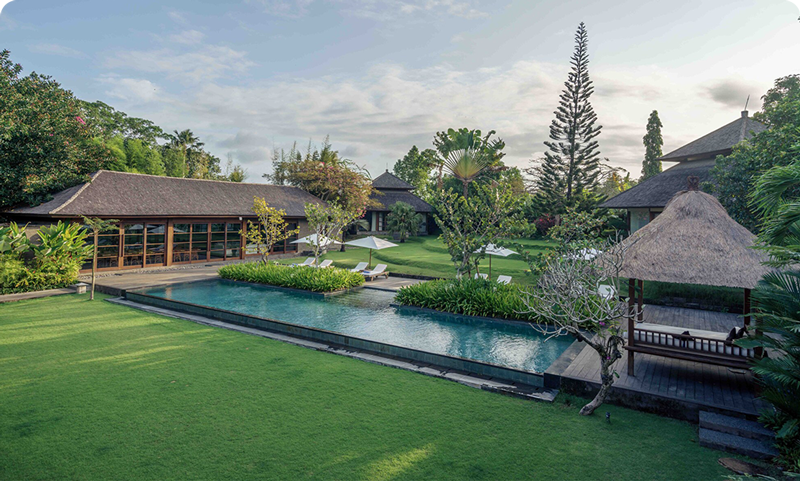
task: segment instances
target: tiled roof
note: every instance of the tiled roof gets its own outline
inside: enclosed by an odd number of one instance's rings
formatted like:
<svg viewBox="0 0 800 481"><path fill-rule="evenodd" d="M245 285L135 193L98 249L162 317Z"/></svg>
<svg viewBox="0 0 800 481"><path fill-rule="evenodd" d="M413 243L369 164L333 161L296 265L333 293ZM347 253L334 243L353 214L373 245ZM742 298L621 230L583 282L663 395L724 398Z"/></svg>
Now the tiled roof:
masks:
<svg viewBox="0 0 800 481"><path fill-rule="evenodd" d="M388 170L373 180L372 184L375 189L388 189L411 190L415 188L413 185L403 180L391 173Z"/></svg>
<svg viewBox="0 0 800 481"><path fill-rule="evenodd" d="M740 118L661 157L661 161L687 161L714 158L718 155L725 155L729 154L733 146L744 140L749 138L758 133L767 129L765 125L749 117L747 111L743 111Z"/></svg>
<svg viewBox="0 0 800 481"><path fill-rule="evenodd" d="M382 191L378 194L374 194L370 197L380 203L383 207L374 207L367 209L370 211L388 211L392 205L398 202L404 202L414 207L417 212L429 213L432 212L432 206L415 195L410 192L404 191L389 191Z"/></svg>
<svg viewBox="0 0 800 481"><path fill-rule="evenodd" d="M710 171L716 163L713 159L680 163L648 179L604 202L600 207L618 209L641 208L662 208L679 192L687 189L687 177L696 175L701 183L711 180Z"/></svg>

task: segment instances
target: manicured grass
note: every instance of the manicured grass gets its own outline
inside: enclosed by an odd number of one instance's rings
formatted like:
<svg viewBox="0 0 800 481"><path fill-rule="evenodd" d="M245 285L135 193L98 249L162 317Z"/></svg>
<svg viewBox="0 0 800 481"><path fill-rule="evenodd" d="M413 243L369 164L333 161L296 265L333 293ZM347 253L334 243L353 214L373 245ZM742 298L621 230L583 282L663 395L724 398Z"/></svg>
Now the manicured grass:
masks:
<svg viewBox="0 0 800 481"><path fill-rule="evenodd" d="M533 403L482 391L447 381L229 331L158 316L80 296L66 296L0 305L0 480L55 479L284 479L401 480L405 479L670 480L720 480L724 471L716 462L721 453L698 447L696 429L688 424L610 406L591 418L580 417L574 405ZM606 411L612 413L610 425L603 419Z"/></svg>
<svg viewBox="0 0 800 481"><path fill-rule="evenodd" d="M396 247L372 252L372 266L381 263L387 264L389 272L436 277L455 277L455 268L443 243L434 235L410 238ZM528 284L536 279L524 273L530 268L517 254L505 258L495 256L492 260L492 276L495 280L498 275L511 275L515 282ZM361 262L368 261L369 253L367 249L348 246L345 252L340 252L338 247L334 247L322 258L334 260L334 266L350 268ZM525 239L520 241L529 247L532 254L545 251L551 245L550 241ZM488 258L481 263L481 272L488 273ZM292 263L304 257L278 261L284 263Z"/></svg>

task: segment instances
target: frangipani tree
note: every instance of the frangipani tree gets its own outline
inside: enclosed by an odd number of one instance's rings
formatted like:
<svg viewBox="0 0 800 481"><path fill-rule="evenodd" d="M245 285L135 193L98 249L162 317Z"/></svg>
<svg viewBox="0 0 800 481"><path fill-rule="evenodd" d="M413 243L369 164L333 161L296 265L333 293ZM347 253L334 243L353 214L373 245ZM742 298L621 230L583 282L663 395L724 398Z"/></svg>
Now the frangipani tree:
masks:
<svg viewBox="0 0 800 481"><path fill-rule="evenodd" d="M602 242L586 243L565 248L557 255L546 258L544 269L536 287L521 290L523 301L529 312L536 312L548 326L531 325L550 338L558 336L569 335L585 343L596 351L601 365L601 387L595 398L581 409L580 414L591 415L604 401L617 375L613 365L622 357L621 349L625 343L623 332L627 326L628 320L637 316L638 311L620 300L616 294L621 289L620 271L623 264L625 250L619 247L612 249L617 243L608 241ZM589 248L603 252L597 258L589 259L585 254Z"/></svg>
<svg viewBox="0 0 800 481"><path fill-rule="evenodd" d="M258 254L261 255L261 261L266 265L268 256L275 244L282 242L286 239L300 231L298 229L288 230L288 224L285 220L285 210L270 207L264 198L254 197L252 210L256 214L258 221L258 225L248 220L248 227L244 235L247 242L255 244Z"/></svg>
<svg viewBox="0 0 800 481"><path fill-rule="evenodd" d="M328 202L328 205L315 204L309 203L305 204L305 214L311 233L316 235L316 239L321 239L340 240L342 232L342 230L364 214L364 210L350 210L345 208L334 202ZM324 241L310 244L315 257L315 264L318 265L320 255L326 251L328 245Z"/></svg>

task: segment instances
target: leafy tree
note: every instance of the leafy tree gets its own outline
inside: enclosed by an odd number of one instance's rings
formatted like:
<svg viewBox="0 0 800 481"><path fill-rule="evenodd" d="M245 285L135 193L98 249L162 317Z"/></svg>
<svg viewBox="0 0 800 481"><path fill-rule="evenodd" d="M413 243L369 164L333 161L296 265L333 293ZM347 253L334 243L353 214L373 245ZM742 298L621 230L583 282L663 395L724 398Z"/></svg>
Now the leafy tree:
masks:
<svg viewBox="0 0 800 481"><path fill-rule="evenodd" d="M431 169L439 165L440 161L436 151L432 149L426 149L421 152L416 146L413 146L406 155L395 163L393 168L394 174L403 180L411 184L417 189L423 189L428 182Z"/></svg>
<svg viewBox="0 0 800 481"><path fill-rule="evenodd" d="M458 194L451 190L437 192L434 199L439 211L434 214L434 219L442 231L440 236L451 255L451 259L456 267L456 274L459 278L465 275L471 276L474 269L477 273L478 263L485 254L475 252L488 243L496 243L497 239L504 237L514 230L520 228L523 219L519 211L519 198L507 187L496 187L489 185L479 184L475 187L473 195L466 197Z"/></svg>
<svg viewBox="0 0 800 481"><path fill-rule="evenodd" d="M311 233L316 234L317 242L310 244L315 257L315 264L319 265L319 257L327 248L330 242L339 240L344 228L349 225L361 215L357 212L354 212L343 207L334 201L330 201L327 206L318 204L307 203L305 206L305 214Z"/></svg>
<svg viewBox="0 0 800 481"><path fill-rule="evenodd" d="M92 234L92 260L91 283L90 300L94 300L95 287L96 283L97 254L98 252L98 235L102 232L118 229L117 223L120 222L116 219L109 219L105 220L100 218L90 218L82 215L84 224Z"/></svg>
<svg viewBox="0 0 800 481"><path fill-rule="evenodd" d="M755 114L754 118L769 128L734 146L732 155L717 158L715 166L711 171L714 192L731 217L755 233L759 232L763 218L763 212L758 211L757 206L750 203L750 195L758 177L773 166L785 166L797 161L799 155L797 146L800 142L800 75L793 75L776 79L774 87L764 94L762 111Z"/></svg>
<svg viewBox="0 0 800 481"><path fill-rule="evenodd" d="M180 150L169 146L164 146L162 153L162 158L164 166L165 175L171 177L180 177L178 178L186 177L186 165L184 155Z"/></svg>
<svg viewBox="0 0 800 481"><path fill-rule="evenodd" d="M152 147L157 146L159 140L169 139L169 135L151 121L146 119L131 117L100 101L91 102L79 101L83 113L82 115L93 135L106 139L118 136L128 139L137 139Z"/></svg>
<svg viewBox="0 0 800 481"><path fill-rule="evenodd" d="M35 205L47 200L49 193L75 185L88 179L88 174L106 167L111 162L108 150L92 140L91 133L82 117L79 103L70 91L62 89L58 83L50 77L32 73L27 76L21 76L22 67L18 64L13 64L8 49L0 52L0 207L7 207L19 203Z"/></svg>
<svg viewBox="0 0 800 481"><path fill-rule="evenodd" d="M405 242L406 238L416 235L419 230L419 227L423 219L421 215L416 212L413 206L404 202L398 202L390 207L390 212L387 216L387 223L388 231L397 234L401 243Z"/></svg>
<svg viewBox="0 0 800 481"><path fill-rule="evenodd" d="M647 127L647 131L643 139L643 143L645 147L645 158L643 162L642 179L643 180L656 175L662 172L662 163L658 159L663 155L662 150L663 140L661 132L662 124L658 116L658 112L654 109L648 118Z"/></svg>
<svg viewBox="0 0 800 481"><path fill-rule="evenodd" d="M597 117L590 102L590 98L594 90L588 71L588 37L585 25L581 22L575 35L576 47L571 59L572 68L560 97L560 102L550 127L550 141L545 142L548 150L538 164L527 170L536 177L536 199L549 214L559 214L568 206L575 205L577 200L587 198L586 192L592 191L597 185L600 168L600 164L597 137L600 133L602 127L596 124Z"/></svg>
<svg viewBox="0 0 800 481"><path fill-rule="evenodd" d="M286 239L298 233L299 229L287 230L288 224L285 219L286 214L284 210L270 207L264 198L255 197L252 209L257 217L257 225L248 220L248 229L243 234L248 243L255 244L258 254L262 256L262 262L266 264L270 252L275 244L282 242Z"/></svg>
<svg viewBox="0 0 800 481"><path fill-rule="evenodd" d="M372 183L365 169L348 159L342 159L326 137L321 150L315 150L310 144L305 156L300 155L294 147L288 154L273 154L273 174L264 174L264 177L279 185L294 185L326 201L334 202L355 215L354 219L362 216L368 206L376 204L369 198L373 192Z"/></svg>

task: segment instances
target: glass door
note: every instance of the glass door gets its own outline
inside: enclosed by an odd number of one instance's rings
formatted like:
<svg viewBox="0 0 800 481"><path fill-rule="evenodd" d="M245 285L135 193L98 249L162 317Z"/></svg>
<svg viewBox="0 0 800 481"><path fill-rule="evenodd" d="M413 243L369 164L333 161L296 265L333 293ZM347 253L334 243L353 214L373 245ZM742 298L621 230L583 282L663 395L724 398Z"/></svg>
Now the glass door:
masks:
<svg viewBox="0 0 800 481"><path fill-rule="evenodd" d="M123 224L123 231L122 267L143 267L144 243L144 224Z"/></svg>

